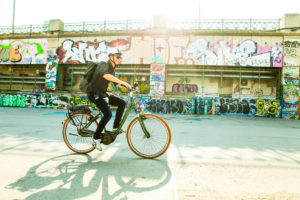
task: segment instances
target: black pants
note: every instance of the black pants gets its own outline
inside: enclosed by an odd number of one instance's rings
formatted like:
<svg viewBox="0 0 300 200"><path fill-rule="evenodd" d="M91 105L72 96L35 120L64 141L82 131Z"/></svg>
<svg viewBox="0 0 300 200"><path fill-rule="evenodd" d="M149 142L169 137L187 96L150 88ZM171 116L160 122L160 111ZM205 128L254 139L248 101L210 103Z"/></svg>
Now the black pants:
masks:
<svg viewBox="0 0 300 200"><path fill-rule="evenodd" d="M95 134L94 135L94 139L100 139L102 132L106 125L109 121L111 119L112 115L111 108L110 110L109 104L115 106L117 106L116 116L114 121L113 128L118 128L125 108L126 102L123 100L115 96L111 95L109 97L108 95L109 102L107 103L104 98L103 96L95 99L94 97L90 97L89 95L89 99L100 109L104 116L103 117L100 121Z"/></svg>

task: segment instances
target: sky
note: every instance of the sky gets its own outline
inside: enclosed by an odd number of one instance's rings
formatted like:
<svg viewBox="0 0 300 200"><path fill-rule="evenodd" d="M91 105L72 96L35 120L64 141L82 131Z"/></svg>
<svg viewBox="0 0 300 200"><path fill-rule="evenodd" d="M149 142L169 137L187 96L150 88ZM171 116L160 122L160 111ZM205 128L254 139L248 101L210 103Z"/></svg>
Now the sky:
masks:
<svg viewBox="0 0 300 200"><path fill-rule="evenodd" d="M153 15L164 15L169 19L203 19L278 19L287 13L296 13L300 14L300 0L286 0L282 1L268 0L182 0L153 0L149 1L143 0L15 0L15 25L34 25L43 24L52 19L60 19L66 23L88 22L126 20L136 20L153 19ZM13 0L0 0L0 26L12 26L13 20Z"/></svg>

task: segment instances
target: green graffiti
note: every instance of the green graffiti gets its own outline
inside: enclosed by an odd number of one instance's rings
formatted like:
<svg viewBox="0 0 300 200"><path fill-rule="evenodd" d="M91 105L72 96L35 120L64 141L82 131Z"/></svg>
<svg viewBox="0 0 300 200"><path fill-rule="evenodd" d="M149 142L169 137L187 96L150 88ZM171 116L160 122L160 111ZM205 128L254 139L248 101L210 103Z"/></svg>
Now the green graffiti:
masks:
<svg viewBox="0 0 300 200"><path fill-rule="evenodd" d="M25 42L21 40L16 40L12 42L8 45L7 46L0 44L0 47L3 49L9 49L13 43L18 42L18 41L24 43L22 44L31 45L35 45L37 49L38 55L40 54L44 54L44 50L41 45L41 44L33 42L34 43L26 42ZM26 53L28 53L29 55L28 49L26 49ZM22 45L20 45L20 48L22 48ZM23 51L22 54L24 53Z"/></svg>
<svg viewBox="0 0 300 200"><path fill-rule="evenodd" d="M0 106L13 107L25 107L26 103L25 102L25 98L26 100L25 96L13 95L11 95L7 94L3 102L3 98L0 94Z"/></svg>
<svg viewBox="0 0 300 200"><path fill-rule="evenodd" d="M0 106L4 105L3 104L3 97L4 96L0 95Z"/></svg>
<svg viewBox="0 0 300 200"><path fill-rule="evenodd" d="M10 99L10 95L6 95L6 96L3 102L3 106L9 106Z"/></svg>
<svg viewBox="0 0 300 200"><path fill-rule="evenodd" d="M257 106L258 114L259 116L263 116L265 112L265 101L260 99L258 99L257 102Z"/></svg>

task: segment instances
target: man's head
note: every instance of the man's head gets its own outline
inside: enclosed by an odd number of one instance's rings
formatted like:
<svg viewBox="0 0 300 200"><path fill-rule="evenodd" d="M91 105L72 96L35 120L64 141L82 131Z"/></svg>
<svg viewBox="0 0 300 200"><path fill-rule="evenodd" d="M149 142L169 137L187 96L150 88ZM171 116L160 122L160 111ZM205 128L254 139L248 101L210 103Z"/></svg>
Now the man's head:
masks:
<svg viewBox="0 0 300 200"><path fill-rule="evenodd" d="M108 51L108 56L114 67L114 65L117 65L121 63L122 56L122 52L117 48L110 48Z"/></svg>

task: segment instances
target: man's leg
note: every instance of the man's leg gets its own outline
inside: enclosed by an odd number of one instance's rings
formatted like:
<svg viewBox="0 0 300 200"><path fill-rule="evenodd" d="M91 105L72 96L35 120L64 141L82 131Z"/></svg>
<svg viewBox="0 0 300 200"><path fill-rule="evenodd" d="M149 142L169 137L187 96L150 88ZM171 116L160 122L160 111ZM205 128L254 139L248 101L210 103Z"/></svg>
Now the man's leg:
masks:
<svg viewBox="0 0 300 200"><path fill-rule="evenodd" d="M114 105L112 106L116 106L118 107L116 112L116 116L113 126L113 128L118 128L119 125L125 108L126 102L123 100L115 96L111 95L109 97L109 104Z"/></svg>
<svg viewBox="0 0 300 200"><path fill-rule="evenodd" d="M100 137L104 128L111 118L112 117L112 113L108 104L104 99L100 97L101 98L96 99L94 103L101 111L103 115L102 119L100 121L96 131L94 135L94 139L100 139Z"/></svg>

